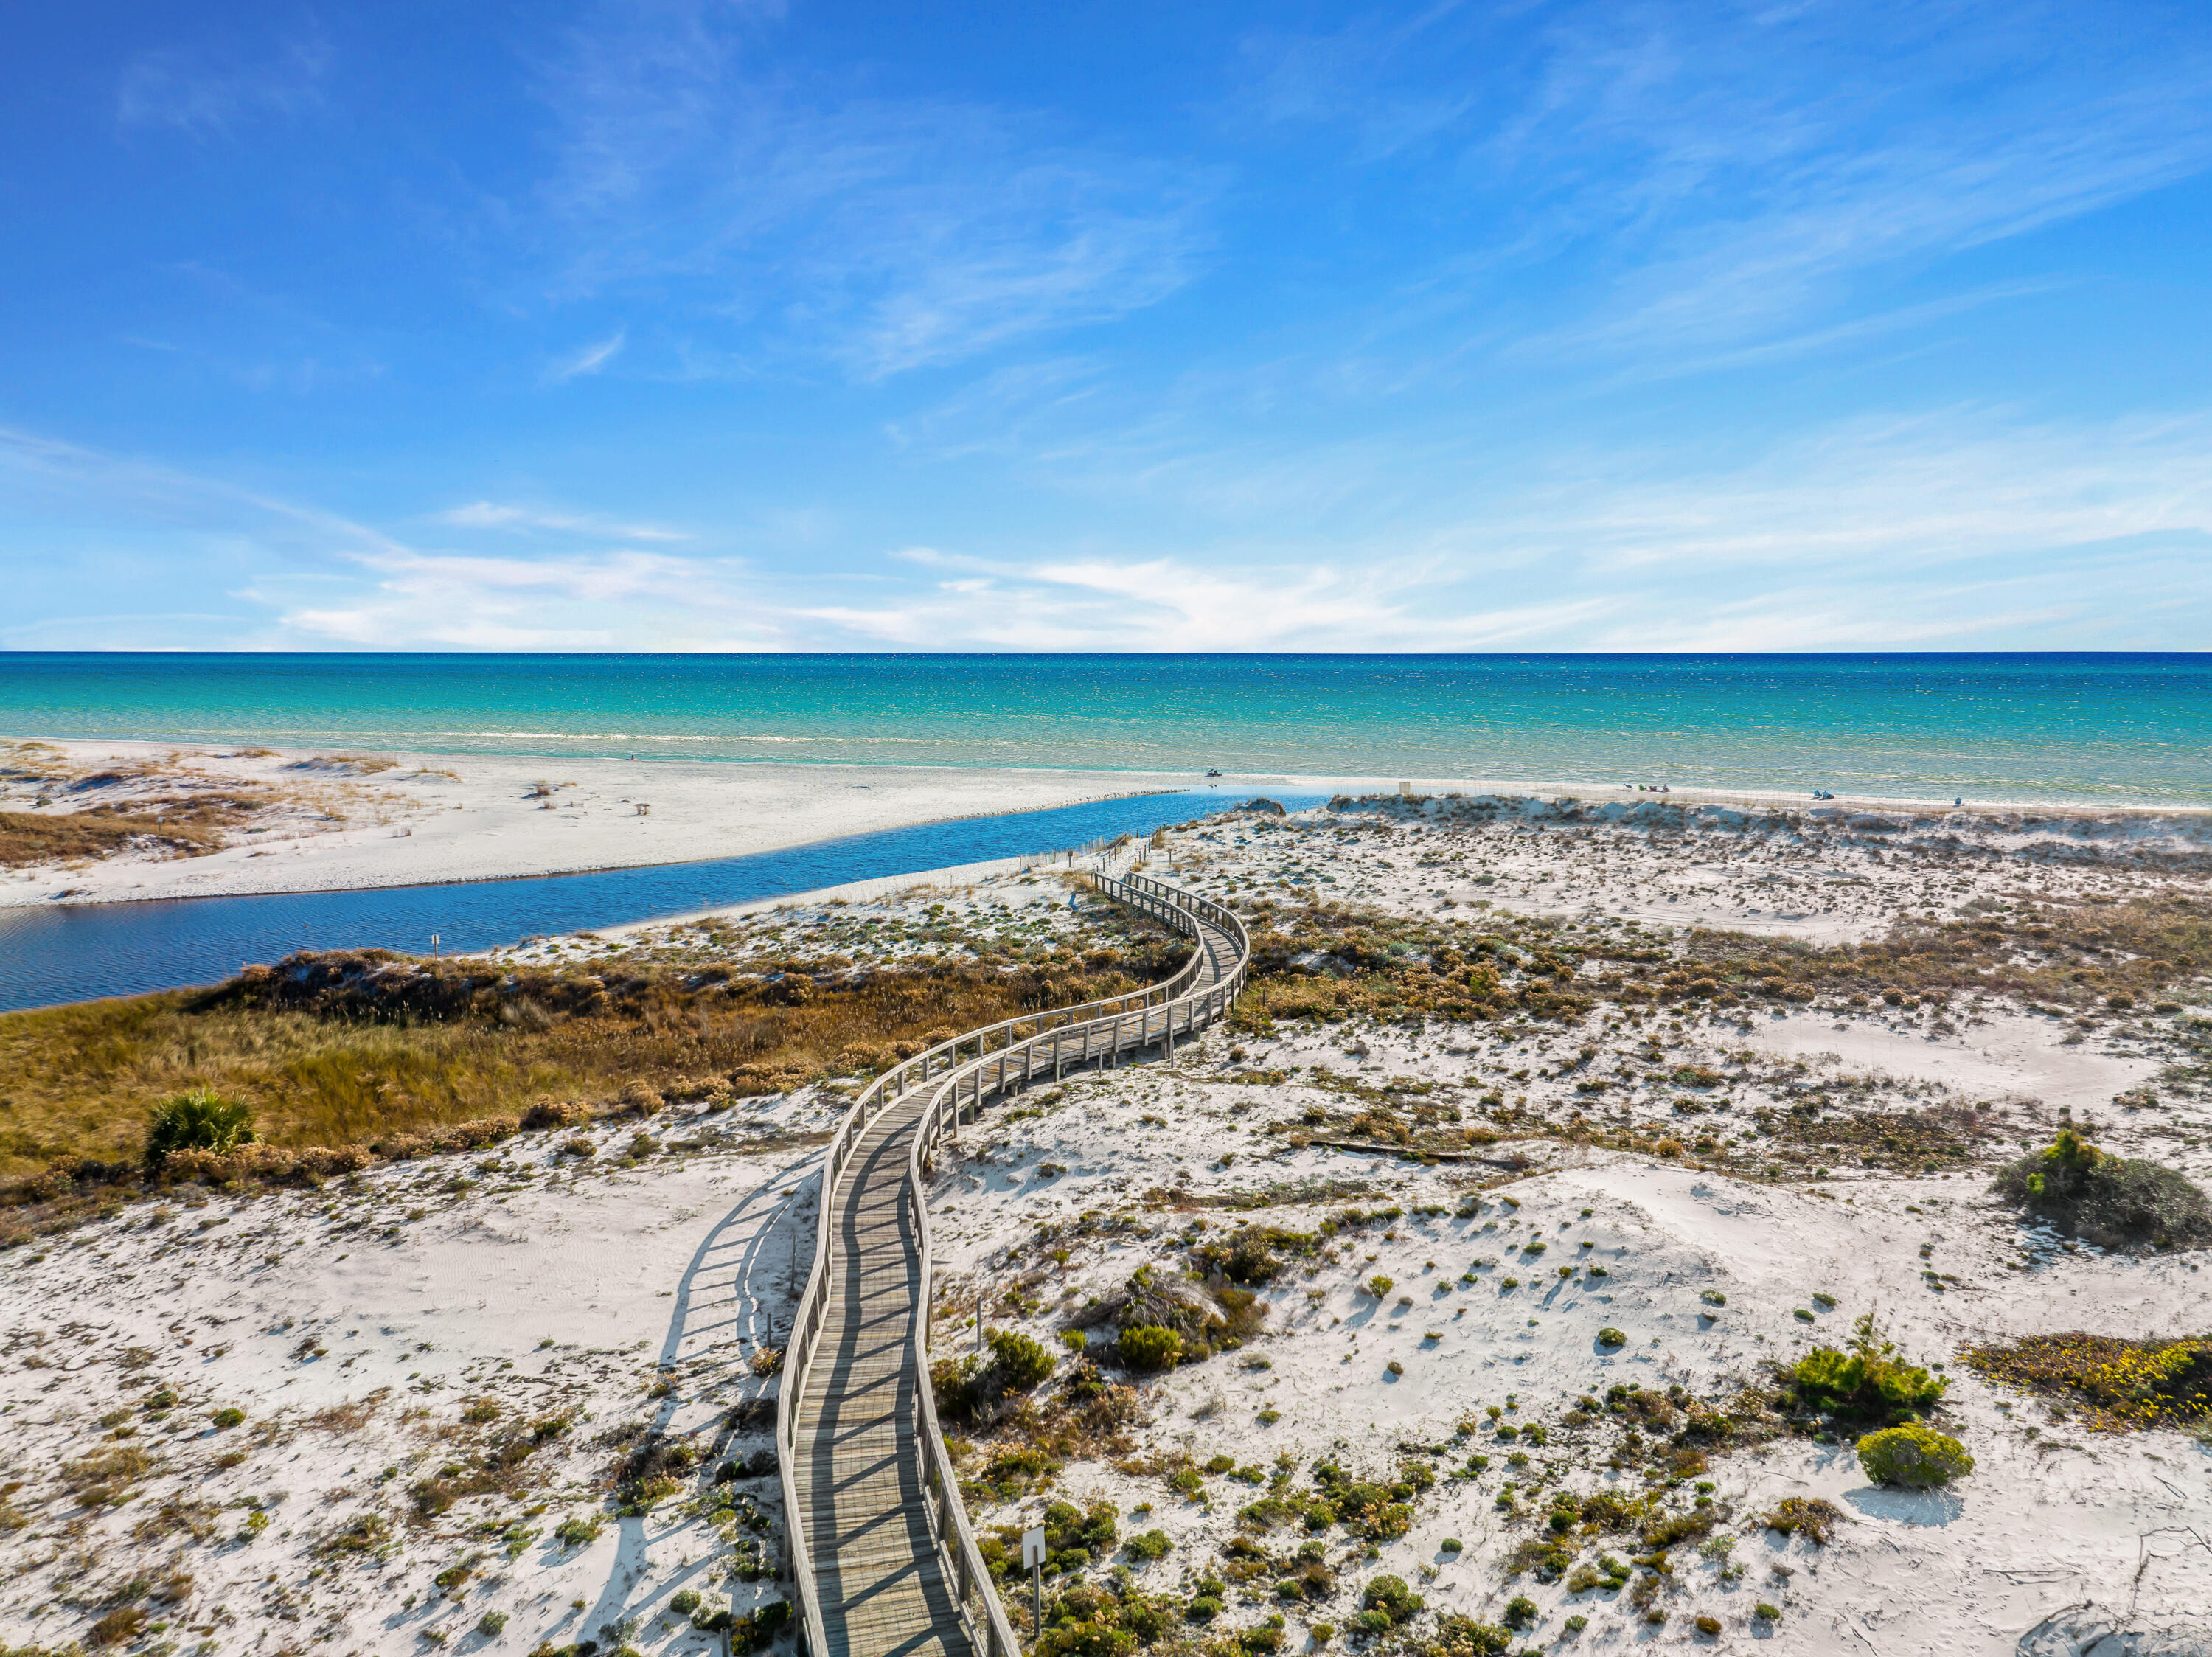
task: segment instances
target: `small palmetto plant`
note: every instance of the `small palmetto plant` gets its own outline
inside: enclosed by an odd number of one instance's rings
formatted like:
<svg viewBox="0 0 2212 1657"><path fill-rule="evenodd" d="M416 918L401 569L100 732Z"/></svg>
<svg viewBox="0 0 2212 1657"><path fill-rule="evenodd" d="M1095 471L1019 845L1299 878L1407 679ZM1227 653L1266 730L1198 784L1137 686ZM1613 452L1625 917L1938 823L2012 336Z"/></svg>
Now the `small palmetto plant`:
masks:
<svg viewBox="0 0 2212 1657"><path fill-rule="evenodd" d="M252 1113L248 1106L223 1100L205 1086L166 1100L151 1112L144 1154L149 1166L158 1167L171 1152L186 1149L204 1149L222 1154L255 1139Z"/></svg>

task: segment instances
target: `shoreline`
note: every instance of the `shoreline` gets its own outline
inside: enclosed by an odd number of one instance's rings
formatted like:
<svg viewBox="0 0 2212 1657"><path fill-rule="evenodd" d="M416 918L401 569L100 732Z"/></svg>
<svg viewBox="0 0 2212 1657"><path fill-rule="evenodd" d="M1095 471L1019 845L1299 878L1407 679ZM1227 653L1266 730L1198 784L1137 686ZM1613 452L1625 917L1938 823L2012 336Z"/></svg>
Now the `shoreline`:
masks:
<svg viewBox="0 0 2212 1657"><path fill-rule="evenodd" d="M1687 786L1640 792L1633 783L1544 783L1526 778L1273 775L1185 777L1158 773L682 759L552 761L536 757L459 756L407 751L208 750L149 741L46 743L0 741L0 758L16 762L0 779L0 808L52 819L85 811L130 813L204 795L249 795L256 804L217 850L188 856L131 850L100 859L33 863L0 874L0 909L457 886L704 863L902 829L1165 794L1188 794L1195 813L1276 792L1334 796L1462 795L1599 806L1708 807L1755 813L1887 813L1917 819L2133 819L2166 825L2212 818L2212 808L2188 805L1969 799L1963 806L1897 795L1845 795L1826 801L1774 790Z"/></svg>

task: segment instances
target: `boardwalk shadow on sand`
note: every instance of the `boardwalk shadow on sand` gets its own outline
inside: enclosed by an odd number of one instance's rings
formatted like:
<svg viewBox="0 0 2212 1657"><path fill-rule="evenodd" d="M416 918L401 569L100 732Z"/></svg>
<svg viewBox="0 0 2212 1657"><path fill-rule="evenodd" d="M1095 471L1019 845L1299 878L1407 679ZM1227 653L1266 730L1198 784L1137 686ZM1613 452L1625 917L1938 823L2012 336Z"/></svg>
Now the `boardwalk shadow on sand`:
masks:
<svg viewBox="0 0 2212 1657"><path fill-rule="evenodd" d="M704 1469L715 1464L740 1429L734 1422L743 1413L756 1419L750 1431L766 1431L772 1416L777 1380L753 1374L748 1361L757 1351L787 1342L797 1291L811 1266L818 1191L818 1155L812 1155L765 1179L706 1233L681 1276L657 1363L675 1389L659 1400L648 1431L654 1436L693 1443ZM665 1595L685 1587L705 1587L723 1552L715 1545L683 1571L647 1576L653 1546L685 1525L653 1515L620 1518L617 1555L593 1605L578 1619L577 1630L598 1640L603 1650L618 1649ZM779 1487L769 1479L753 1492L782 1524Z"/></svg>

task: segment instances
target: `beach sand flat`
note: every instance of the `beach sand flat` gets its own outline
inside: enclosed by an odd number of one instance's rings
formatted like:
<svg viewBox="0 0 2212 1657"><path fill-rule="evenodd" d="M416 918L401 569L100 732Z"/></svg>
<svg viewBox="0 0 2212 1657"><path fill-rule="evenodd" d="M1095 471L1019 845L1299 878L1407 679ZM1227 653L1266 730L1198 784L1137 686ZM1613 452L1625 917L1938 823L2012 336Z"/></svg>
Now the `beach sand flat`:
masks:
<svg viewBox="0 0 2212 1657"><path fill-rule="evenodd" d="M368 888L574 873L739 856L918 824L1051 807L1186 784L1189 780L1035 771L728 764L392 754L342 758L298 751L241 758L236 750L83 742L58 744L51 779L20 775L0 783L0 809L59 813L200 793L249 791L269 802L218 851L192 857L141 853L0 873L0 907L66 900L71 903Z"/></svg>

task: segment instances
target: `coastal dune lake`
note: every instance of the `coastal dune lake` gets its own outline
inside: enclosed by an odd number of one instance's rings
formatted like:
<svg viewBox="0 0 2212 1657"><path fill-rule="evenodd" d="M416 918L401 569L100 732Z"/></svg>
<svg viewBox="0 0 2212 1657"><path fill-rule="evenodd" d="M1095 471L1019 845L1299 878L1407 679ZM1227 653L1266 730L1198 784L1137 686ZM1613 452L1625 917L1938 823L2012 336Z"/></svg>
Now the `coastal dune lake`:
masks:
<svg viewBox="0 0 2212 1657"><path fill-rule="evenodd" d="M447 953L511 943L528 935L602 928L955 865L1064 850L1123 834L1138 835L1246 800L1249 794L1195 790L1087 803L1054 810L914 826L742 856L574 874L418 886L0 910L0 1012L216 982L252 961L272 962L296 950L371 947L428 953L434 933ZM1291 809L1317 803L1317 795L1271 794Z"/></svg>

